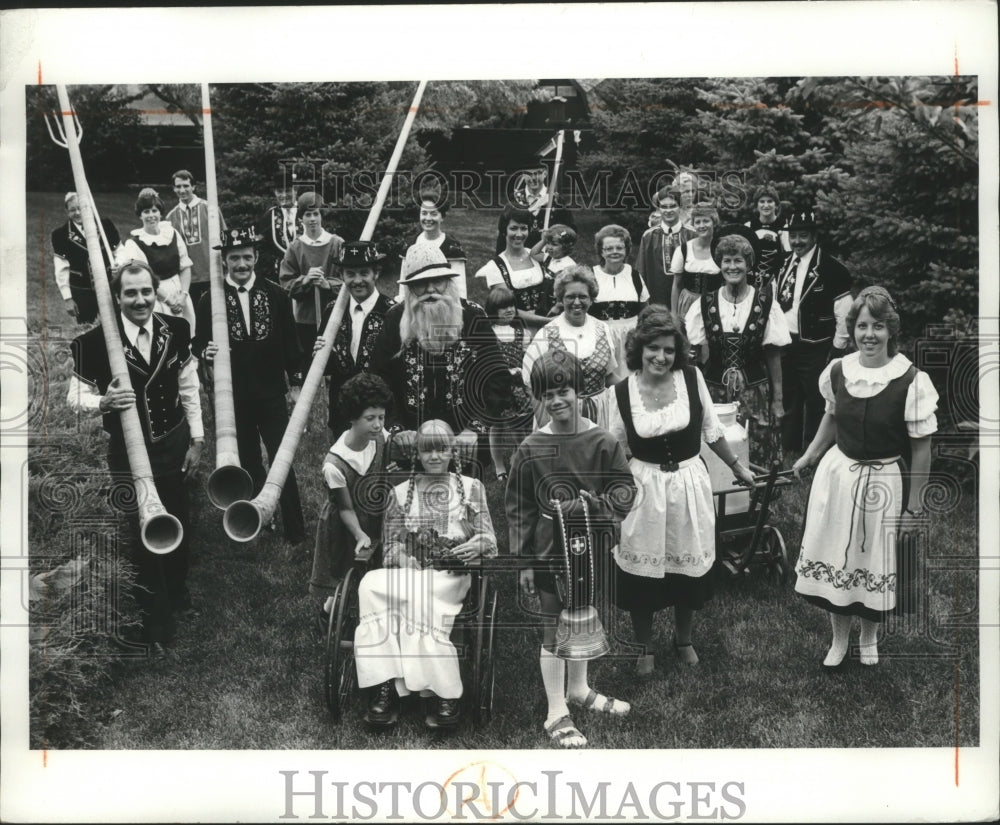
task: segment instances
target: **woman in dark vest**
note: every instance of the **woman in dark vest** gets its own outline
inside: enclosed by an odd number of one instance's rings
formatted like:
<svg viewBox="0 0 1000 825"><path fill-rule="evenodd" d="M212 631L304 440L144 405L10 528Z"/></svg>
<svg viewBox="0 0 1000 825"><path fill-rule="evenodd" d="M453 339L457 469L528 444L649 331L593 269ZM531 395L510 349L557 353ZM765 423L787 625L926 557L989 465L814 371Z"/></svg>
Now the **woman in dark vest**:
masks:
<svg viewBox="0 0 1000 825"><path fill-rule="evenodd" d="M502 283L515 293L515 304L518 316L525 325L534 330L543 326L551 319L547 316L555 303L553 292L554 281L550 274L530 254L530 247L527 243L532 222L532 216L529 210L508 206L501 218L500 227L506 239L506 247L476 272L476 277L485 279L487 289Z"/></svg>
<svg viewBox="0 0 1000 825"><path fill-rule="evenodd" d="M135 205L135 211L142 223L141 227L132 231L117 253L119 265L135 260L147 263L160 282L157 292L155 311L182 317L188 321L193 338L195 331L195 315L192 301L188 294L190 286L192 261L188 255L186 243L169 222L161 220L165 206L153 188L144 188L140 192Z"/></svg>
<svg viewBox="0 0 1000 825"><path fill-rule="evenodd" d="M815 438L793 468L798 477L804 469L819 462L810 492L801 549L796 568L796 592L831 615L832 643L822 666L833 671L845 664L854 616L860 618L860 663L869 666L878 662L877 639L879 624L891 611L909 612L913 605L902 595L913 583L897 563L896 525L902 535L914 530L923 515L921 503L931 461L931 434L936 431L937 394L927 375L917 369L897 348L900 320L894 303L886 289L869 286L859 294L846 318L856 351L831 362L820 375L819 386L827 407Z"/></svg>
<svg viewBox="0 0 1000 825"><path fill-rule="evenodd" d="M749 432L752 463L767 467L782 460L779 425L783 414L780 350L791 343L787 323L769 285L760 290L750 285L756 259L755 235L744 226L728 226L721 229L713 243L713 257L721 269L724 283L720 289L707 292L689 308L684 324L691 345L700 348L703 369L712 399L718 403L738 402L740 423L753 422Z"/></svg>
<svg viewBox="0 0 1000 825"><path fill-rule="evenodd" d="M753 477L726 440L701 373L687 363L687 343L666 306L653 304L643 310L626 340L626 364L635 372L614 387L615 398L609 405L609 431L627 446L632 474L639 489L635 506L623 522L619 546L615 549L616 569L614 604L630 612L637 643L643 647L637 670L643 676L653 672L652 632L654 612L673 605L675 612L674 651L679 660L693 666L699 660L692 643L693 613L712 597L711 575L715 556L715 513L710 477L699 455L702 440L731 467L739 484L752 484Z"/></svg>

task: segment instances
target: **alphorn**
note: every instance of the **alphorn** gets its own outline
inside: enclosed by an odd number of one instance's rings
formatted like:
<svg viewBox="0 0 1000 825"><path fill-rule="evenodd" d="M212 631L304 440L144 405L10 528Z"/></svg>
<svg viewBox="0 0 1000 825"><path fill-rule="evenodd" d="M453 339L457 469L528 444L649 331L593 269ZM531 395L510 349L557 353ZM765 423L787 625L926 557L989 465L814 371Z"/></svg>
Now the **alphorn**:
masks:
<svg viewBox="0 0 1000 825"><path fill-rule="evenodd" d="M213 359L215 424L216 428L216 467L207 481L207 493L212 504L223 511L232 503L249 498L253 492L253 483L249 473L240 465L236 428L228 323L220 251L216 249L221 243L217 183L209 86L203 82L202 87L203 131L206 166L206 188L210 247L210 289L212 340L219 349Z"/></svg>
<svg viewBox="0 0 1000 825"><path fill-rule="evenodd" d="M57 84L56 88L63 121L63 135L70 157L74 181L80 204L84 231L102 328L108 353L111 374L121 387L131 388L128 368L119 334L119 324L102 255L94 206L85 174L76 125L65 85ZM184 531L179 520L164 509L155 486L137 409L134 405L119 413L128 460L133 477L139 515L141 540L146 548L156 554L170 553L180 545Z"/></svg>
<svg viewBox="0 0 1000 825"><path fill-rule="evenodd" d="M269 470L263 489L252 501L241 500L230 504L226 509L223 521L224 530L231 540L246 542L256 537L264 524L269 522L275 511L303 430L307 423L314 397L322 380L333 344L349 302L348 289L341 287L330 318L323 332L324 345L314 355L280 445ZM427 81L420 81L365 225L359 240L371 240L378 220L420 103Z"/></svg>

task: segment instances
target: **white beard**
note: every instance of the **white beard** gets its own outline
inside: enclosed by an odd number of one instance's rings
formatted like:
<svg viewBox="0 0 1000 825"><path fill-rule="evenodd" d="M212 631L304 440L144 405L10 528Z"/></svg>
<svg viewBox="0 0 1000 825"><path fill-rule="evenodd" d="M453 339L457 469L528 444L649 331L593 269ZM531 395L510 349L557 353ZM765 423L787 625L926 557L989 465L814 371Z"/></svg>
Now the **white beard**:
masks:
<svg viewBox="0 0 1000 825"><path fill-rule="evenodd" d="M400 324L401 342L404 347L415 339L423 349L439 354L459 339L462 327L462 307L458 297L446 294L432 302L423 302L408 293L405 308Z"/></svg>

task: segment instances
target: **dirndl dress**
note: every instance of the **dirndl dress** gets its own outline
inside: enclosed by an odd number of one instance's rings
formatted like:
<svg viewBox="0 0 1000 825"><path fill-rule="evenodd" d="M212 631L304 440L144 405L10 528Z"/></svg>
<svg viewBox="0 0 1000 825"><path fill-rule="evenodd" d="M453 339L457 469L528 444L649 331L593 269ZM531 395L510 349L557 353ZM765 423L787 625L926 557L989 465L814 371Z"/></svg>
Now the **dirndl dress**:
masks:
<svg viewBox="0 0 1000 825"><path fill-rule="evenodd" d="M837 424L837 442L823 457L816 470L809 496L800 554L796 566L796 592L810 602L834 613L880 621L897 608L897 595L900 591L897 532L899 519L908 491L906 471L910 437L924 437L936 430L937 394L926 375L916 370L906 357L898 354L884 367L869 369L860 365L857 352L829 364L820 377L820 389Z"/></svg>
<svg viewBox="0 0 1000 825"><path fill-rule="evenodd" d="M702 375L693 366L672 372L676 397L667 407L647 412L640 397L636 374L615 385L609 407L609 429L613 436L628 443L632 456L629 465L639 490L635 504L622 523L620 542L614 553L616 562L614 604L624 610L655 611L674 605L699 610L713 595L712 569L715 559L715 512L710 476L699 455L702 438L710 443L724 436Z"/></svg>

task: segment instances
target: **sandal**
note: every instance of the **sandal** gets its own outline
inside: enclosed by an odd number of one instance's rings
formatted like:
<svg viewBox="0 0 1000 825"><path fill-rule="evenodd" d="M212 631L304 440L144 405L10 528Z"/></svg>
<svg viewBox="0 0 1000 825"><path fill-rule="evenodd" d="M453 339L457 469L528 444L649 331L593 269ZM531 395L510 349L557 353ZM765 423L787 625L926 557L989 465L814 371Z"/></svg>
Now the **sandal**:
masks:
<svg viewBox="0 0 1000 825"><path fill-rule="evenodd" d="M680 661L690 666L698 665L700 659L691 643L681 645L677 643L676 638L673 638L673 644L674 652Z"/></svg>
<svg viewBox="0 0 1000 825"><path fill-rule="evenodd" d="M496 480L500 482L505 482L508 478L508 473L505 471L496 473Z"/></svg>
<svg viewBox="0 0 1000 825"><path fill-rule="evenodd" d="M590 688L587 698L582 700L571 698L567 698L568 703L578 706L590 711L617 717L624 717L630 712L631 708L628 702L605 696Z"/></svg>
<svg viewBox="0 0 1000 825"><path fill-rule="evenodd" d="M577 729L569 715L563 715L549 725L544 726L544 730L552 741L562 748L578 748L587 746L586 737Z"/></svg>

